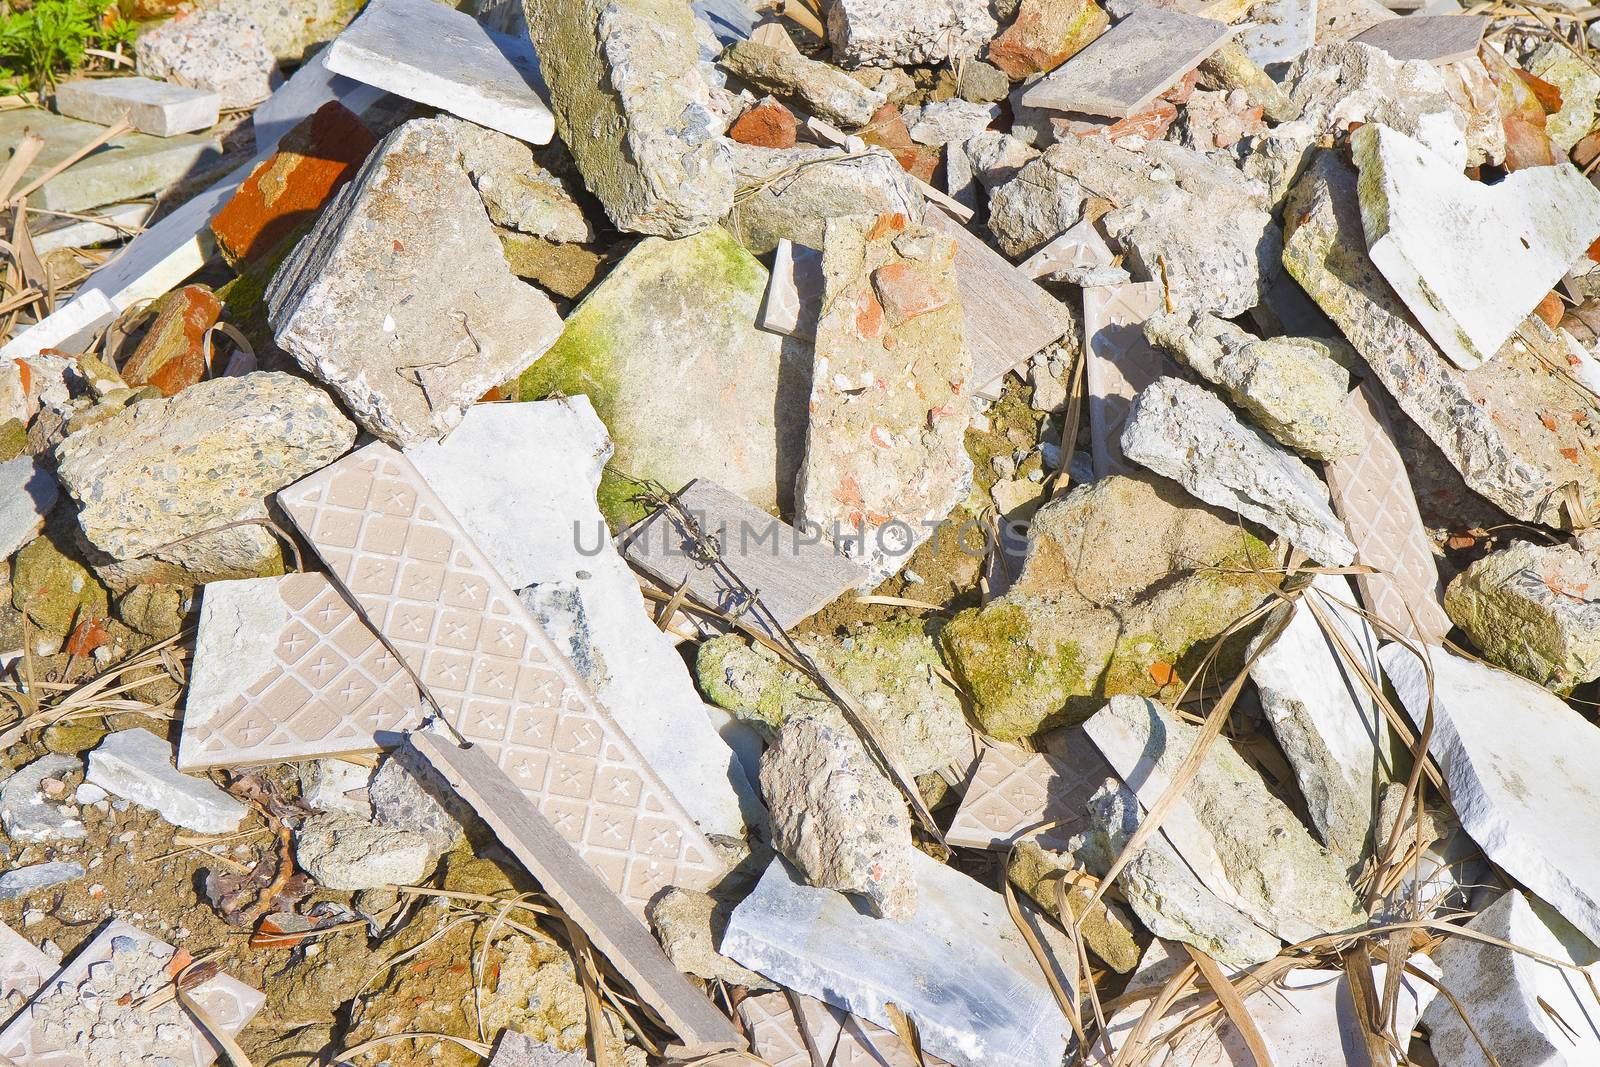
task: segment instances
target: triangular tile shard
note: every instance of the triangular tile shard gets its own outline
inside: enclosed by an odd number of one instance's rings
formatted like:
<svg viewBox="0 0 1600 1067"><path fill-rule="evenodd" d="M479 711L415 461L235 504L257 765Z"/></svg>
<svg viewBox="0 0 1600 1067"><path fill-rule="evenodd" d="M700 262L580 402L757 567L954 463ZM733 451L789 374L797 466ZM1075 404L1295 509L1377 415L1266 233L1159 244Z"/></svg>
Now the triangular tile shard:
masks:
<svg viewBox="0 0 1600 1067"><path fill-rule="evenodd" d="M1492 187L1472 180L1421 143L1388 127L1368 124L1351 137L1352 154L1360 172L1361 216L1371 259L1433 341L1458 366L1467 370L1492 357L1600 234L1600 193L1578 169L1566 162L1516 171Z"/></svg>
<svg viewBox="0 0 1600 1067"><path fill-rule="evenodd" d="M345 755L397 743L401 733L421 723L422 698L411 676L333 584L323 574L305 573L208 584L205 588L177 762L183 771Z"/></svg>
<svg viewBox="0 0 1600 1067"><path fill-rule="evenodd" d="M373 443L279 493L279 502L328 567L331 575L420 683L447 720L466 740L485 746L497 763L618 894L639 914L656 891L668 885L704 889L725 869L703 834L587 688L538 624L408 460L384 443Z"/></svg>
<svg viewBox="0 0 1600 1067"><path fill-rule="evenodd" d="M1038 839L1047 848L1065 849L1068 838L1088 825L1088 799L1114 772L1082 730L1067 729L1046 737L1047 751L1034 753L1000 741L984 746L960 806L945 836L949 844L1002 850L1041 825L1061 821L1061 825L1042 832Z"/></svg>

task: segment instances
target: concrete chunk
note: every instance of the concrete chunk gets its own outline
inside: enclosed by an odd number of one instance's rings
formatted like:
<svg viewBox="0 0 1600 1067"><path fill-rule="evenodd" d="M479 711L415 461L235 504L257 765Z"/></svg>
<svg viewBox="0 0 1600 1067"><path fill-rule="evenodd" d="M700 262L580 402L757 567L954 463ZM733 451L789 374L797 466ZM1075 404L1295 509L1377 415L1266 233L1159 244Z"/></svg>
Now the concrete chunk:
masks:
<svg viewBox="0 0 1600 1067"><path fill-rule="evenodd" d="M267 98L280 79L275 60L261 31L251 19L239 13L197 8L183 12L142 32L134 44L137 71L140 75L218 93L223 109L249 108Z"/></svg>
<svg viewBox="0 0 1600 1067"><path fill-rule="evenodd" d="M214 91L191 88L133 76L105 79L84 79L62 83L56 89L55 106L62 115L110 126L125 116L139 132L164 137L205 129L217 123L221 97Z"/></svg>
<svg viewBox="0 0 1600 1067"><path fill-rule="evenodd" d="M827 8L827 36L837 62L848 67L864 66L928 65L973 56L994 37L998 28L986 0L935 0L919 3L907 3L902 0L839 0Z"/></svg>
<svg viewBox="0 0 1600 1067"><path fill-rule="evenodd" d="M1061 1062L1069 1028L998 893L917 851L911 853L920 905L912 922L899 923L863 915L844 893L805 886L783 860L773 860L753 892L734 910L721 950L739 962L795 990L890 1028L893 1024L885 1005L891 1002L916 1021L925 1049L959 1067L1034 1067Z"/></svg>
<svg viewBox="0 0 1600 1067"><path fill-rule="evenodd" d="M1260 432L1240 422L1221 400L1202 388L1176 378L1161 378L1139 396L1122 437L1123 452L1131 459L1181 484L1198 498L1214 506L1238 511L1243 516L1283 535L1313 559L1331 566L1346 566L1355 556L1355 547L1329 505L1327 488L1305 463Z"/></svg>
<svg viewBox="0 0 1600 1067"><path fill-rule="evenodd" d="M89 754L87 779L115 796L154 810L169 823L204 834L233 833L250 810L247 805L233 798L209 780L180 773L174 767L171 745L147 730L138 728L113 733Z"/></svg>
<svg viewBox="0 0 1600 1067"><path fill-rule="evenodd" d="M739 207L725 223L753 255L765 255L782 239L814 249L822 248L826 219L846 214L899 212L915 223L923 218L925 201L914 180L885 148L869 148L863 151L805 146L778 150L732 143L730 149L741 192Z"/></svg>
<svg viewBox="0 0 1600 1067"><path fill-rule="evenodd" d="M1538 545L1520 540L1475 562L1452 581L1446 593L1445 608L1453 622L1460 626L1487 660L1563 694L1577 684L1600 677L1600 603L1592 595L1600 589L1600 564L1591 538L1577 544Z"/></svg>
<svg viewBox="0 0 1600 1067"><path fill-rule="evenodd" d="M275 339L310 373L330 385L365 429L383 440L403 445L444 436L459 422L465 409L491 388L516 375L554 343L562 324L547 296L511 275L484 206L461 162L463 122L443 117L409 121L389 135L328 207L275 276L265 296Z"/></svg>
<svg viewBox="0 0 1600 1067"><path fill-rule="evenodd" d="M1361 173L1361 212L1370 258L1441 350L1458 366L1468 370L1493 356L1600 233L1600 192L1570 163L1520 169L1492 187L1466 178L1452 162L1436 157L1424 144L1384 126L1368 124L1352 136L1352 153Z"/></svg>
<svg viewBox="0 0 1600 1067"><path fill-rule="evenodd" d="M723 125L712 105L711 88L698 61L693 14L681 0L524 0L526 17L548 86L556 127L588 185L619 230L680 238L700 231L726 215L732 206L735 179L720 136Z"/></svg>
<svg viewBox="0 0 1600 1067"><path fill-rule="evenodd" d="M437 107L475 123L538 145L549 142L554 132L554 118L541 96L537 60L525 43L488 30L469 14L429 0L373 0L350 26L328 46L325 62L328 70L415 101Z"/></svg>
<svg viewBox="0 0 1600 1067"><path fill-rule="evenodd" d="M832 65L809 59L794 51L775 48L749 41L738 41L728 47L718 61L729 72L758 89L797 99L822 118L852 126L864 126L887 100L884 94L869 88Z"/></svg>

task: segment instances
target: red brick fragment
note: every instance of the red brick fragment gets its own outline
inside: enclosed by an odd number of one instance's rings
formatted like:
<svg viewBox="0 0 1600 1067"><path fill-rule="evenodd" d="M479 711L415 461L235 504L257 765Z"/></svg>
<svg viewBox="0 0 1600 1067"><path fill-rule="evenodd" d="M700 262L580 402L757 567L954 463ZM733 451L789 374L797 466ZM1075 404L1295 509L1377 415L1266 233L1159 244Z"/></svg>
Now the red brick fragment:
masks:
<svg viewBox="0 0 1600 1067"><path fill-rule="evenodd" d="M789 148L795 146L797 125L794 115L786 108L775 101L768 100L760 103L745 112L729 128L728 135L734 141L753 146L769 148Z"/></svg>
<svg viewBox="0 0 1600 1067"><path fill-rule="evenodd" d="M1564 305L1558 294L1552 291L1544 297L1534 311L1545 323L1553 329L1559 326L1564 314Z"/></svg>
<svg viewBox="0 0 1600 1067"><path fill-rule="evenodd" d="M131 387L153 386L169 397L202 379L206 371L204 340L206 332L217 322L222 310L221 302L205 285L189 285L164 298L156 318L137 348L121 369L122 378Z"/></svg>
<svg viewBox="0 0 1600 1067"><path fill-rule="evenodd" d="M875 269L871 276L874 290L891 323L897 326L920 315L936 310L948 304L948 297L926 273L908 261L898 260Z"/></svg>
<svg viewBox="0 0 1600 1067"><path fill-rule="evenodd" d="M210 224L220 252L235 267L261 260L302 224L314 217L349 179L376 144L376 138L354 113L335 101L329 101L284 137L277 152L259 165Z"/></svg>

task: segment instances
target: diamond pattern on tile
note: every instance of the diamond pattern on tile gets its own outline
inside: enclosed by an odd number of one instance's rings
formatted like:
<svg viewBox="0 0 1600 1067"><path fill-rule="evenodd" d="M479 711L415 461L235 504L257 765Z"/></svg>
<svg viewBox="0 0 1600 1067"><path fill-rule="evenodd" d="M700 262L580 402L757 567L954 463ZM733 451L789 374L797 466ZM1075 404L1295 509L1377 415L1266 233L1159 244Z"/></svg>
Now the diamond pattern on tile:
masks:
<svg viewBox="0 0 1600 1067"><path fill-rule="evenodd" d="M410 674L324 575L308 573L258 580L263 587L272 582L288 614L276 644L276 663L236 697L218 709L186 708L177 766L183 770L343 755L379 748L378 734L405 731L421 722L421 696Z"/></svg>
<svg viewBox="0 0 1600 1067"><path fill-rule="evenodd" d="M48 1037L35 1024L41 998L64 986L71 990L90 978L91 968L109 961L113 955L113 940L124 938L173 951L172 946L120 920L111 920L91 942L79 950L70 963L46 982L27 1007L0 1032L0 1055L26 1067L91 1067L87 1053L74 1046L76 1035L68 1035L65 1039ZM187 991L207 1017L231 1038L241 1031L265 1000L264 994L227 975L220 974ZM218 1050L198 1026L188 1022L186 1013L178 1010L191 1032L188 1058L172 1057L173 1067L203 1067L216 1061ZM138 1061L144 1063L164 1062L162 1057L146 1053Z"/></svg>
<svg viewBox="0 0 1600 1067"><path fill-rule="evenodd" d="M518 786L636 913L664 885L704 888L724 870L706 838L595 699L538 624L406 458L385 444L369 445L279 493L279 501L371 624L420 681L448 722L470 742L483 745Z"/></svg>
<svg viewBox="0 0 1600 1067"><path fill-rule="evenodd" d="M1436 565L1404 463L1398 451L1381 397L1370 380L1348 395L1345 406L1363 426L1364 445L1356 456L1325 463L1324 470L1334 509L1358 547L1356 562L1371 566L1381 573L1354 576L1365 608L1402 635L1432 643L1440 643L1451 625L1440 603Z"/></svg>
<svg viewBox="0 0 1600 1067"><path fill-rule="evenodd" d="M808 996L794 995L801 1005L807 1028L824 1062L837 1067L917 1067L916 1062L894 1033L867 1020L849 1014ZM772 1067L811 1067L812 1062L787 997L779 991L746 998L739 1004L740 1017L751 1036L752 1051ZM923 1059L927 1067L945 1067L946 1061L925 1053Z"/></svg>
<svg viewBox="0 0 1600 1067"><path fill-rule="evenodd" d="M1087 357L1086 369L1094 477L1140 469L1122 456L1121 439L1135 397L1156 379L1175 370L1169 358L1154 349L1144 338L1142 325L1148 317L1164 309L1163 290L1158 282L1138 282L1115 286L1087 286L1083 288L1084 325Z"/></svg>
<svg viewBox="0 0 1600 1067"><path fill-rule="evenodd" d="M1069 837L1087 825L1087 800L1113 771L1082 730L1068 729L1047 735L1045 752L1030 753L1012 744L994 743L985 748L945 839L958 846L999 849L1008 846L1029 827L1056 820L1068 821L1038 837L1043 846L1061 848Z"/></svg>
<svg viewBox="0 0 1600 1067"><path fill-rule="evenodd" d="M60 964L52 959L8 925L0 922L0 1007L7 1017L17 1009L60 969Z"/></svg>

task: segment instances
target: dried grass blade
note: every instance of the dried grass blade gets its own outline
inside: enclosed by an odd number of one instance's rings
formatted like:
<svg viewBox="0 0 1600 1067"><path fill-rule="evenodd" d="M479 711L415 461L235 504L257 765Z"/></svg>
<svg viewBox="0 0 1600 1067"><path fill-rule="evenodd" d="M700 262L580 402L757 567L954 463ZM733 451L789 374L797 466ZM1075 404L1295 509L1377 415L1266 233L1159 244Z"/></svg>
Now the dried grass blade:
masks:
<svg viewBox="0 0 1600 1067"><path fill-rule="evenodd" d="M25 198L43 185L116 137L133 130L133 125L124 118L113 125L108 127L68 157L47 170L21 189L15 195L16 199Z"/></svg>
<svg viewBox="0 0 1600 1067"><path fill-rule="evenodd" d="M1365 941L1358 942L1340 956L1343 970L1351 995L1353 1012L1370 1062L1376 1067L1393 1061L1389 1042L1384 1034L1386 1026L1380 1015L1380 1004L1372 972L1372 960Z"/></svg>
<svg viewBox="0 0 1600 1067"><path fill-rule="evenodd" d="M1263 1036L1235 987L1228 979L1214 959L1194 946L1184 943L1184 947L1201 975L1216 995L1220 1005L1242 1038L1257 1067L1274 1067L1271 1055Z"/></svg>
<svg viewBox="0 0 1600 1067"><path fill-rule="evenodd" d="M914 1021L894 1002L885 1002L885 1009L889 1016L898 1039L909 1053L916 1067L926 1067L926 1060L920 1044L920 1037Z"/></svg>
<svg viewBox="0 0 1600 1067"><path fill-rule="evenodd" d="M42 136L30 132L24 136L14 149L13 153L4 170L0 172L0 204L8 203L12 200L11 193L25 172L33 163L45 146L45 140Z"/></svg>

